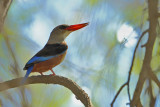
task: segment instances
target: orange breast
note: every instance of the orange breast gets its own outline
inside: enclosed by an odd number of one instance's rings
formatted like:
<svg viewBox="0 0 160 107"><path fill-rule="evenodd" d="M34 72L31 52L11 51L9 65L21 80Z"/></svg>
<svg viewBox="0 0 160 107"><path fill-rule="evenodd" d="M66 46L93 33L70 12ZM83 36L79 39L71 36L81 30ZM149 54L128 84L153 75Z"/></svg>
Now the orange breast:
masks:
<svg viewBox="0 0 160 107"><path fill-rule="evenodd" d="M33 69L32 72L45 72L60 64L64 59L66 55L66 51L64 54L60 55L49 60L45 61L35 64Z"/></svg>

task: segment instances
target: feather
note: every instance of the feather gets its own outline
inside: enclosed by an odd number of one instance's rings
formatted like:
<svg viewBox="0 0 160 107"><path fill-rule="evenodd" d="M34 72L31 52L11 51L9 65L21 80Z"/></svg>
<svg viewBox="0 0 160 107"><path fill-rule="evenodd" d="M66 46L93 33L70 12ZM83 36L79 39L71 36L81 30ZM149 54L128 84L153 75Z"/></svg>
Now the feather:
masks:
<svg viewBox="0 0 160 107"><path fill-rule="evenodd" d="M29 75L33 69L33 66L29 67L25 75L25 76L21 82L21 84L24 84Z"/></svg>

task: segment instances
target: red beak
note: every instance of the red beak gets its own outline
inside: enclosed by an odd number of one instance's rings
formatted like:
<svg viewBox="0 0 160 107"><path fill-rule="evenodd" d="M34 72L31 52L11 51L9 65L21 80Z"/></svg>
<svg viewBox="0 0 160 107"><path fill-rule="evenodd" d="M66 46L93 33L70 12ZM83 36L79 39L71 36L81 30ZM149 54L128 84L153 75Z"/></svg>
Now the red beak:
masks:
<svg viewBox="0 0 160 107"><path fill-rule="evenodd" d="M81 24L71 25L66 28L65 29L65 30L74 31L75 31L84 27L88 25L90 23L83 23Z"/></svg>

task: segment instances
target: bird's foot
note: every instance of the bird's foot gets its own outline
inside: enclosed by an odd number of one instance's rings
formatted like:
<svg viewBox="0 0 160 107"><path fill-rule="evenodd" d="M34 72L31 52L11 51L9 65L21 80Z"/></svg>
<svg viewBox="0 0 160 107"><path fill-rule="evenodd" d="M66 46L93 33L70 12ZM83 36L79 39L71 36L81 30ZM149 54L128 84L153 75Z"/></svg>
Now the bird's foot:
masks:
<svg viewBox="0 0 160 107"><path fill-rule="evenodd" d="M56 76L56 74L55 74L51 74L49 75Z"/></svg>
<svg viewBox="0 0 160 107"><path fill-rule="evenodd" d="M42 75L40 76L43 76L43 73L42 72L38 72Z"/></svg>
<svg viewBox="0 0 160 107"><path fill-rule="evenodd" d="M54 74L50 74L54 76L56 75L52 69L51 68L51 72Z"/></svg>

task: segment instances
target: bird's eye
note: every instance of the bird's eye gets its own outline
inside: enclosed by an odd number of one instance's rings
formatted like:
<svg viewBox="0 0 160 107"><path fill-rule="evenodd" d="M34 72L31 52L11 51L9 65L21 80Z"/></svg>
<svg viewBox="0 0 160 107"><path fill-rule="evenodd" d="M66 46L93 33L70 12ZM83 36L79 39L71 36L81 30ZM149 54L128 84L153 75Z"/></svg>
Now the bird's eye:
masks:
<svg viewBox="0 0 160 107"><path fill-rule="evenodd" d="M64 25L62 25L58 27L61 29L64 29L68 27Z"/></svg>

